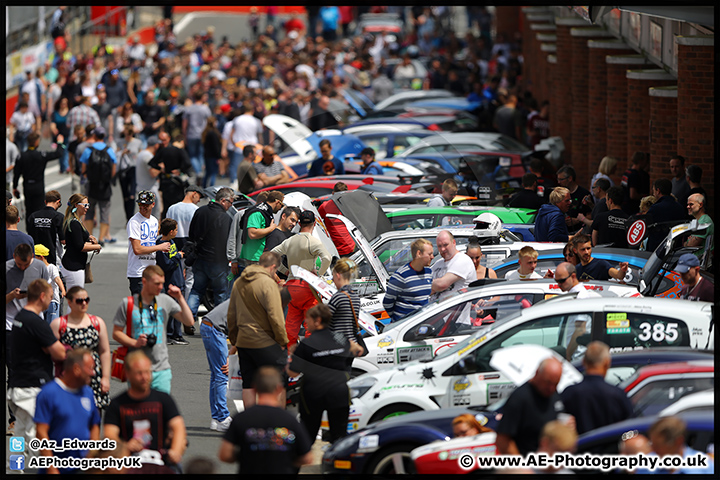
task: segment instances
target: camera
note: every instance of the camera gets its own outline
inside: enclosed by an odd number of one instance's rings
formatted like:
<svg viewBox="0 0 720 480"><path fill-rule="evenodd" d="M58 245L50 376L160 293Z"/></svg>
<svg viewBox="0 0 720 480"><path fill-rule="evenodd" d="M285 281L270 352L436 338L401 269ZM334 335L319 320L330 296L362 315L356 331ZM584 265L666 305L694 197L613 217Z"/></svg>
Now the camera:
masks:
<svg viewBox="0 0 720 480"><path fill-rule="evenodd" d="M151 348L154 347L157 342L157 336L154 334L149 334L148 336L147 334L146 346Z"/></svg>

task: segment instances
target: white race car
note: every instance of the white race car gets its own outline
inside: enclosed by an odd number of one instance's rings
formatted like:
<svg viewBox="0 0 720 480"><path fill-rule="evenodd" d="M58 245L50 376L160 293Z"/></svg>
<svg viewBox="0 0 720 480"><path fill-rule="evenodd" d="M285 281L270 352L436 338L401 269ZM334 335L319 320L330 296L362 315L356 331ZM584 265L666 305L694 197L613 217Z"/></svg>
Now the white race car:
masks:
<svg viewBox="0 0 720 480"><path fill-rule="evenodd" d="M416 360L430 359L451 348L485 326L502 321L523 309L562 293L556 282L552 278L533 281L509 281L499 280L481 287L472 287L440 302L434 302L402 320L385 326L380 334L365 339L368 350L367 356L356 358L353 363L354 374L371 372ZM609 282L582 283L586 289L594 291L603 296L611 297L640 295L635 287Z"/></svg>
<svg viewBox="0 0 720 480"><path fill-rule="evenodd" d="M497 349L513 345L532 344L552 348L569 359L591 340L601 340L610 346L612 352L656 347L683 346L702 349L714 349L712 304L664 298L597 298L577 300L569 293L519 311L503 320L481 328L463 341L441 352L433 359L412 362L360 376L349 381L352 400L349 418L349 430L354 430L391 416L418 410L433 410L455 406L484 406L508 395L516 386L489 364L492 354Z"/></svg>

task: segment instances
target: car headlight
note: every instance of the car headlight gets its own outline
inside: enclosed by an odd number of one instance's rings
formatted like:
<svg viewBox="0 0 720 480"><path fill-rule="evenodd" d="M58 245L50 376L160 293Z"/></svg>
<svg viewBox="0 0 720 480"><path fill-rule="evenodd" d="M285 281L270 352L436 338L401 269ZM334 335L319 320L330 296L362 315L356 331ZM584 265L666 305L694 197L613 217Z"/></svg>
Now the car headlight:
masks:
<svg viewBox="0 0 720 480"><path fill-rule="evenodd" d="M363 396L367 391L371 389L373 385L377 382L376 378L369 376L364 376L353 379L348 382L348 385L350 393L350 398L359 398Z"/></svg>

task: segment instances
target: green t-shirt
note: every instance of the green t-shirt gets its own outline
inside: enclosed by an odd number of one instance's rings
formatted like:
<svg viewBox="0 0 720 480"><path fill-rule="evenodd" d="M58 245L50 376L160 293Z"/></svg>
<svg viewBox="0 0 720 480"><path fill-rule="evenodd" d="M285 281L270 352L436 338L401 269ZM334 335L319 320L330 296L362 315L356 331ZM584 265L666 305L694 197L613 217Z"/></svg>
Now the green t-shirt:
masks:
<svg viewBox="0 0 720 480"><path fill-rule="evenodd" d="M704 242L708 235L714 235L714 223L711 219L708 214L703 214L698 220L698 224L710 224L710 227L702 233L695 234L696 237L703 239L703 243L701 247L694 253L699 259L703 255L705 250L705 246ZM710 248L710 252L714 251L714 238Z"/></svg>
<svg viewBox="0 0 720 480"><path fill-rule="evenodd" d="M250 239L249 234L242 248L240 258L252 261L258 261L264 250L266 239L265 237L258 239ZM246 229L249 233L249 228L255 228L262 229L266 228L264 216L261 212L256 212L251 214L247 222Z"/></svg>

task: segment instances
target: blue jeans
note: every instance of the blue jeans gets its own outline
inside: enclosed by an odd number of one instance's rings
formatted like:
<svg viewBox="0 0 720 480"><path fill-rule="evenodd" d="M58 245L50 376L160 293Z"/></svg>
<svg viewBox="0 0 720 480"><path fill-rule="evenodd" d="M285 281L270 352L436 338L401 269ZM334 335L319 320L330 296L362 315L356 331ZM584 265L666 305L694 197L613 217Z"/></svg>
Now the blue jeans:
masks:
<svg viewBox="0 0 720 480"><path fill-rule="evenodd" d="M203 179L203 187L214 186L219 169L218 164L218 159L210 159L205 156L205 176Z"/></svg>
<svg viewBox="0 0 720 480"><path fill-rule="evenodd" d="M218 263L208 262L198 257L193 266L194 279L193 286L188 300L188 304L195 318L196 317L201 297L205 292L209 284L213 289L215 305L218 305L227 299L230 293L230 284L228 278L230 270L226 263Z"/></svg>
<svg viewBox="0 0 720 480"><path fill-rule="evenodd" d="M200 322L200 332L206 352L209 368L210 366L210 379L209 400L211 412L211 417L219 422L223 421L230 416L227 406L227 390L228 376L220 370L228 362L228 349L225 335L214 327L205 324Z"/></svg>
<svg viewBox="0 0 720 480"><path fill-rule="evenodd" d="M186 141L186 146L190 159L192 166L196 173L198 177L202 176L203 172L203 150L202 141L200 138L194 139L187 138Z"/></svg>
<svg viewBox="0 0 720 480"><path fill-rule="evenodd" d="M54 319L59 317L59 312L60 306L58 302L52 301L49 307L45 312L44 318L49 325Z"/></svg>
<svg viewBox="0 0 720 480"><path fill-rule="evenodd" d="M59 169L61 173L62 173L66 172L69 166L69 154L67 148L65 148L59 159Z"/></svg>
<svg viewBox="0 0 720 480"><path fill-rule="evenodd" d="M233 152L230 159L230 163L228 167L229 171L228 173L230 180L231 184L237 180L237 172L239 165L243 158L242 153L242 148L239 152L237 151Z"/></svg>

